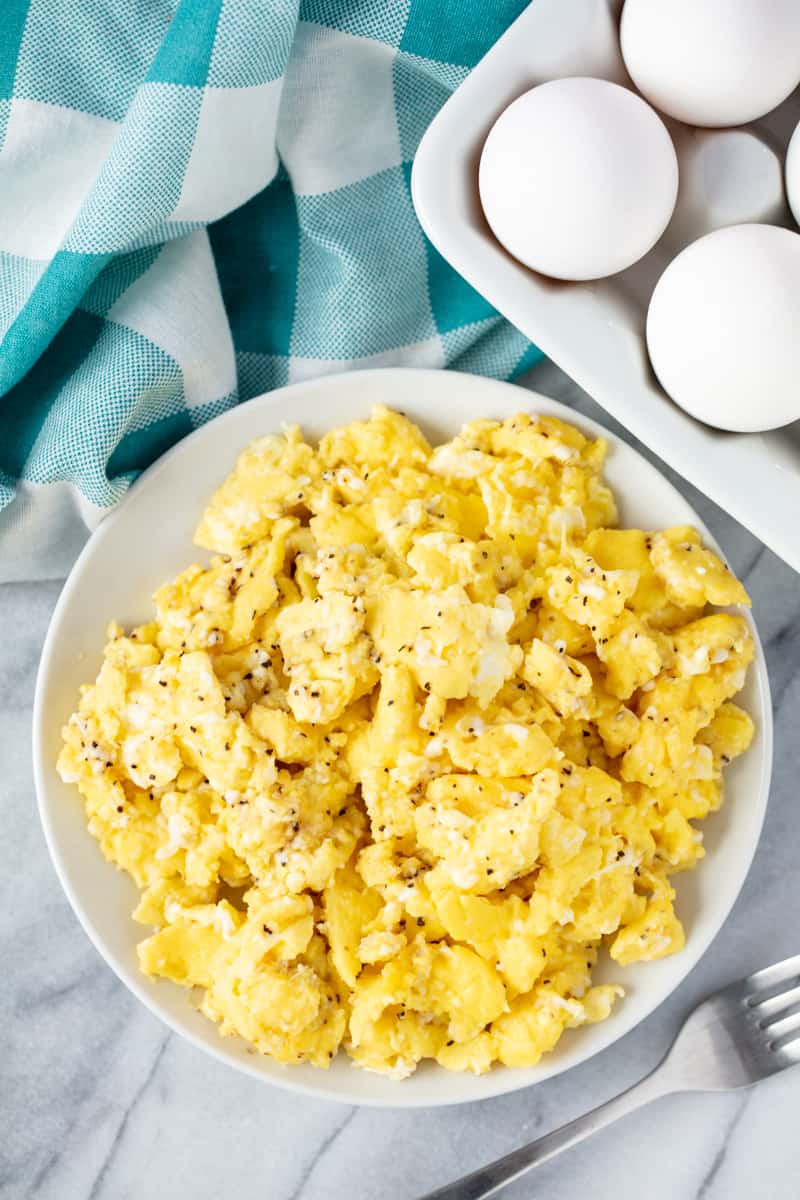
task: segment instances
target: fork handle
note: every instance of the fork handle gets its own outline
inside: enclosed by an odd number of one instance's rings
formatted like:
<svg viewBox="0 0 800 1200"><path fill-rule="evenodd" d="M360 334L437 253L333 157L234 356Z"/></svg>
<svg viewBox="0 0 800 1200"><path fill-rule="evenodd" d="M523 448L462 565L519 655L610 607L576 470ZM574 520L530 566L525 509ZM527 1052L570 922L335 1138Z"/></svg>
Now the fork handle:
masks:
<svg viewBox="0 0 800 1200"><path fill-rule="evenodd" d="M653 1072L624 1092L574 1120L530 1143L452 1183L425 1195L419 1200L485 1200L536 1166L548 1160L608 1125L652 1101L675 1090L658 1066Z"/></svg>

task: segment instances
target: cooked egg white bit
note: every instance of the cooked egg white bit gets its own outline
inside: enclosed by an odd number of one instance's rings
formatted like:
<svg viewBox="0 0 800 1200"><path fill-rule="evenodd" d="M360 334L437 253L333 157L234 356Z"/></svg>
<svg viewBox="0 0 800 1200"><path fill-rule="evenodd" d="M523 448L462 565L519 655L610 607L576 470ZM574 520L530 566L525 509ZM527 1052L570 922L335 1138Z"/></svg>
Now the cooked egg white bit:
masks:
<svg viewBox="0 0 800 1200"><path fill-rule="evenodd" d="M683 935L668 877L702 858L702 833L693 823L722 802L722 770L750 742L752 723L730 700L742 686L754 646L741 616L716 608L747 602L741 585L689 528L650 533L617 529L615 502L602 480L603 447L550 417L477 422L433 452L411 422L378 406L370 419L327 435L316 450L293 428L248 447L202 517L197 539L217 556L157 592L155 621L127 633L113 626L103 668L66 726L58 771L82 793L90 829L108 858L130 873L143 893L135 917L151 930L138 949L143 972L185 986L220 1030L283 1062L327 1066L342 1047L358 1066L403 1080L426 1058L458 1071L533 1065L568 1028L607 1017L623 989L591 981L595 959L606 950L618 967L681 950Z"/></svg>

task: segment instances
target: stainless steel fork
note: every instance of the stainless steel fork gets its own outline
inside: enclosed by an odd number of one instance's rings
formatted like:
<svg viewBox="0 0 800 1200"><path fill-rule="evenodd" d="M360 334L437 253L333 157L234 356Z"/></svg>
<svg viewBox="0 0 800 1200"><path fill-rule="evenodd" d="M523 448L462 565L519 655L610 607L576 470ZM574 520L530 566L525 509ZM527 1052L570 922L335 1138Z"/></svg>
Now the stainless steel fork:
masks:
<svg viewBox="0 0 800 1200"><path fill-rule="evenodd" d="M636 1109L660 1097L676 1092L729 1090L747 1087L800 1061L800 954L746 977L722 989L701 1003L685 1022L669 1052L653 1072L631 1088L579 1118L459 1180L426 1195L419 1200L485 1200L528 1171Z"/></svg>

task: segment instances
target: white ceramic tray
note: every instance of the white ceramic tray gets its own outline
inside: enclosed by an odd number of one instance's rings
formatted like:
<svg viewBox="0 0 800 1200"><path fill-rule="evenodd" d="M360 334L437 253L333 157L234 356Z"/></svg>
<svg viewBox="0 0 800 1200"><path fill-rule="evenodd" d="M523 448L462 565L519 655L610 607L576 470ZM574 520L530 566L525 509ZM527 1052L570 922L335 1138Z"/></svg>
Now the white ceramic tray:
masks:
<svg viewBox="0 0 800 1200"><path fill-rule="evenodd" d="M520 94L547 79L575 75L603 77L631 86L620 57L617 33L621 0L534 0L450 98L426 132L417 154L412 175L412 195L422 227L439 251L463 277L640 440L741 522L795 568L800 571L800 423L764 434L734 434L713 430L692 419L669 400L654 377L647 358L644 334L646 310L653 287L665 266L690 239L676 221L642 261L613 278L589 283L562 283L538 275L513 260L494 239L479 208L476 168L484 138L499 113ZM781 157L800 114L800 92L751 129ZM669 122L679 156L693 136L687 128ZM759 220L764 211L738 213L739 220ZM753 204L764 203L756 187Z"/></svg>

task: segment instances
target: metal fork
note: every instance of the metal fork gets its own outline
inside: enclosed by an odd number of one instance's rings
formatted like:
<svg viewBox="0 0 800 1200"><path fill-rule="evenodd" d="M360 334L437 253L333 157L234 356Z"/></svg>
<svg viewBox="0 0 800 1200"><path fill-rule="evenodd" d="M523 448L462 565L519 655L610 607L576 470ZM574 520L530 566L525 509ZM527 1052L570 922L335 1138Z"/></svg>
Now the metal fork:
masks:
<svg viewBox="0 0 800 1200"><path fill-rule="evenodd" d="M650 1074L626 1091L584 1115L459 1180L425 1195L419 1200L485 1200L528 1171L645 1104L675 1092L731 1090L749 1086L800 1061L800 954L750 975L722 989L701 1003L688 1017L665 1058Z"/></svg>

